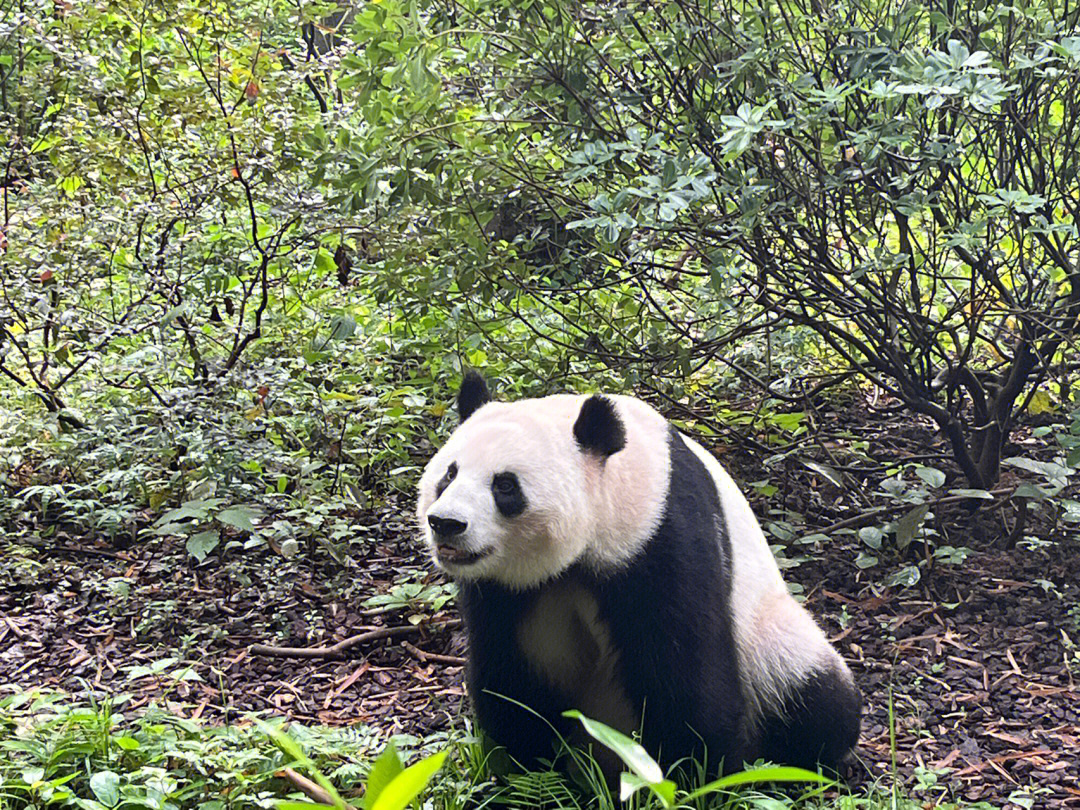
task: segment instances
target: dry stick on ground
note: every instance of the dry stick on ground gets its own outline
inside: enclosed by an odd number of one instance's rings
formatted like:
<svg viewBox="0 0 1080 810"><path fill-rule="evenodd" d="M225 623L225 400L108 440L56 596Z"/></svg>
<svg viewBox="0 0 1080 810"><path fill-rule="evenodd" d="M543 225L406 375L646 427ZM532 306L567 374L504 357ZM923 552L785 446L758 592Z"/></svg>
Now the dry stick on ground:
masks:
<svg viewBox="0 0 1080 810"><path fill-rule="evenodd" d="M355 646L380 639L411 635L427 629L438 631L456 628L462 623L459 619L452 619L436 625L411 625L381 628L350 637L328 647L279 647L270 645L254 644L249 647L249 653L284 657L305 658L321 658L334 657Z"/></svg>
<svg viewBox="0 0 1080 810"><path fill-rule="evenodd" d="M129 563L134 561L130 556L126 556L113 552L98 549L74 547L59 544L50 546L45 546L29 543L30 546L46 554L53 552L65 552L95 556L118 560Z"/></svg>
<svg viewBox="0 0 1080 810"><path fill-rule="evenodd" d="M430 653L420 649L407 641L403 641L402 645L412 656L416 658L422 663L430 662L444 664L450 666L464 666L468 660L462 657Z"/></svg>
<svg viewBox="0 0 1080 810"><path fill-rule="evenodd" d="M815 531L811 534L828 534L837 530L856 526L881 514L896 511L900 511L921 505L934 506L948 505L974 499L977 496L967 495L949 495L927 500L921 504L907 503L888 504L874 508ZM988 494L997 498L1011 494L1016 489L1013 487L1007 487L989 491Z"/></svg>
<svg viewBox="0 0 1080 810"><path fill-rule="evenodd" d="M291 782L301 791L310 798L322 804L329 805L335 805L335 799L323 788L291 768L285 767L274 774ZM351 805L345 804L346 810L356 810Z"/></svg>

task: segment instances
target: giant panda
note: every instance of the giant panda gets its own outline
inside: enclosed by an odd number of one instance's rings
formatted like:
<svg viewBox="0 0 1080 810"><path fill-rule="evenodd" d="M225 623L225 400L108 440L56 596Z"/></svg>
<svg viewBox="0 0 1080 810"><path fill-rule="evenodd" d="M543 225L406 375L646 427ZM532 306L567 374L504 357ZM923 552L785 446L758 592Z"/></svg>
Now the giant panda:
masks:
<svg viewBox="0 0 1080 810"><path fill-rule="evenodd" d="M419 483L418 514L433 562L456 582L469 645L468 688L479 727L521 765L531 768L554 755L556 734L573 741L577 728L561 714L572 707L627 734L638 733L644 746L667 767L691 757L711 772L732 771L757 758L806 767L835 766L857 742L862 700L848 668L806 610L791 597L749 504L717 460L644 402L624 395L557 395L508 403L493 401L483 377L469 371L457 396L461 424L427 465Z"/></svg>

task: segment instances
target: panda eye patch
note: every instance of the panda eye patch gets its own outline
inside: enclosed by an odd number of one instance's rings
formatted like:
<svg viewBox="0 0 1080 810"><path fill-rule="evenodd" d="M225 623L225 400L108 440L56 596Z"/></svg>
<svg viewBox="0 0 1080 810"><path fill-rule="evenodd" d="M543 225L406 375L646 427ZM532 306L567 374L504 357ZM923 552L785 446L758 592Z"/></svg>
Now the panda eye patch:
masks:
<svg viewBox="0 0 1080 810"><path fill-rule="evenodd" d="M457 475L458 469L456 462L451 463L443 477L436 485L436 497L441 496L442 492L447 488Z"/></svg>
<svg viewBox="0 0 1080 810"><path fill-rule="evenodd" d="M495 475L492 481L492 489L496 506L500 513L506 517L513 517L524 511L527 503L519 481L516 475L511 472L503 472Z"/></svg>

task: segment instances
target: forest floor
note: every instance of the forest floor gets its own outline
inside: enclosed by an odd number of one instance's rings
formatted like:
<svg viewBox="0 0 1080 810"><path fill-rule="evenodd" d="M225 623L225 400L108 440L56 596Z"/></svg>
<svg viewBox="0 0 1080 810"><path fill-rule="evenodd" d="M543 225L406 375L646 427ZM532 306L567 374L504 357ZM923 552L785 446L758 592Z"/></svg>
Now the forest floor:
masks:
<svg viewBox="0 0 1080 810"><path fill-rule="evenodd" d="M345 568L321 554L286 559L266 546L193 564L179 538L162 538L121 550L97 540L58 532L48 539L9 540L0 553L0 689L51 689L78 695L129 694L126 712L155 701L186 717L232 722L246 712L267 710L308 723L365 724L381 733L428 734L464 725L461 657L467 652L451 606L434 614L423 605L381 612L359 608L364 598L387 591L411 569L416 582L437 582L412 531L411 503L392 499L377 511L355 514L356 526L369 540L354 544ZM895 766L906 788L932 805L942 797L1005 804L1011 794L1037 808L1080 808L1080 654L1080 549L1075 536L1009 551L990 550L991 542L968 543L975 551L960 565L937 564L914 588L888 587L855 564L857 538L841 535L813 549L784 576L803 586L806 602L851 666L866 702L858 759L846 775L853 786L885 778L894 770L889 717L895 724ZM808 516L806 527L825 526L859 507L807 478L771 498ZM412 629L352 647L336 658L294 658L252 653L252 643L316 647L387 626ZM410 624L409 615L425 617L419 625Z"/></svg>

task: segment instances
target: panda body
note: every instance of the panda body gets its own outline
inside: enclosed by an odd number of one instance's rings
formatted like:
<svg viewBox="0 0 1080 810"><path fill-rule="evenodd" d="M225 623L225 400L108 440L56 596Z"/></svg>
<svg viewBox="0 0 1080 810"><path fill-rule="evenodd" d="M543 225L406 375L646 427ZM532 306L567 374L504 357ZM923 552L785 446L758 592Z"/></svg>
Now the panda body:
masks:
<svg viewBox="0 0 1080 810"><path fill-rule="evenodd" d="M511 403L492 402L481 377L469 375L458 397L463 423L429 463L421 479L418 512L435 563L457 581L469 643L468 687L480 728L525 766L553 755L554 732L573 740L578 729L561 716L570 707L626 733L639 732L646 748L666 765L691 756L711 770L731 770L758 757L794 765L835 764L852 748L858 735L861 701L849 670L807 612L790 596L750 506L718 462L645 403L630 397L561 395Z"/></svg>

